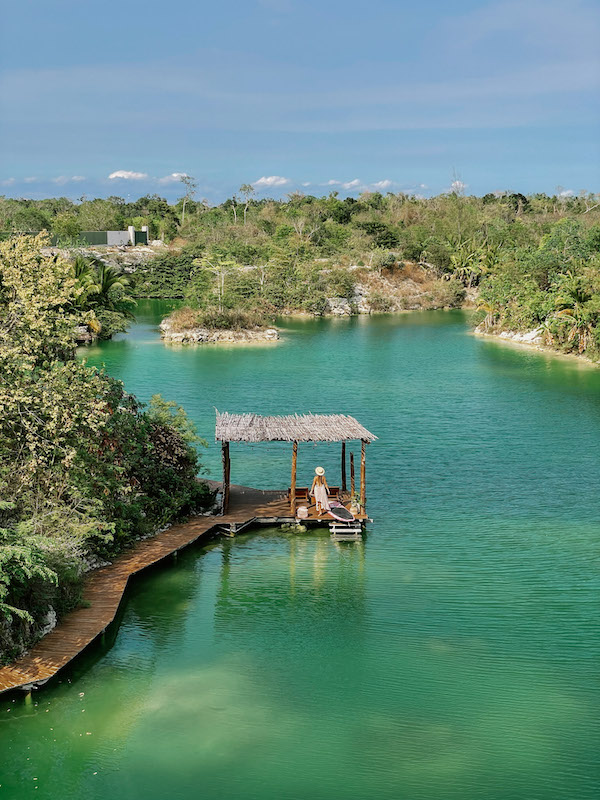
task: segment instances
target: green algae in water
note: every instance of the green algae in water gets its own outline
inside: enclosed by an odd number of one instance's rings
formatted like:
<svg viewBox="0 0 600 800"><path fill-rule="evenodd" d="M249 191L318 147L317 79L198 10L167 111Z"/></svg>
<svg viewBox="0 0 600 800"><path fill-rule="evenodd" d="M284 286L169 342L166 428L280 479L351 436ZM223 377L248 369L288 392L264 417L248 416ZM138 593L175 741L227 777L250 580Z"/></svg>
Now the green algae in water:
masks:
<svg viewBox="0 0 600 800"><path fill-rule="evenodd" d="M0 791L8 798L225 798L381 798L417 800L592 800L600 787L597 755L600 750L598 600L600 371L468 336L464 314L437 313L365 319L286 322L282 341L274 347L172 350L160 344L155 330L160 304L142 303L143 316L129 335L85 352L89 360L106 368L145 400L156 391L182 402L210 439L215 405L223 410L271 413L340 411L353 414L381 438L367 452L369 512L375 519L364 542L332 543L326 531L297 535L276 528L256 532L181 553L176 565L147 574L132 584L115 638L82 658L58 682L34 694L30 704L19 698L0 701ZM232 447L232 479L265 487L287 485L290 455L288 446ZM299 481L307 484L317 463L337 475L338 447L300 447ZM347 366L348 378L343 384L315 369L326 358ZM219 451L213 446L204 460L218 477Z"/></svg>

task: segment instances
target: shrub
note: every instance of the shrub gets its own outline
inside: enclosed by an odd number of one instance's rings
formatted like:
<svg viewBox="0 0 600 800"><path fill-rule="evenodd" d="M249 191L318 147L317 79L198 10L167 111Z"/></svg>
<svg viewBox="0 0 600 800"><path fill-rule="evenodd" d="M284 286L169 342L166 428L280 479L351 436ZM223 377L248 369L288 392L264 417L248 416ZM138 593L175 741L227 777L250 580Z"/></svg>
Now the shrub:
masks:
<svg viewBox="0 0 600 800"><path fill-rule="evenodd" d="M343 268L333 268L325 275L327 283L328 296L343 297L350 300L354 294L355 283L352 274Z"/></svg>
<svg viewBox="0 0 600 800"><path fill-rule="evenodd" d="M384 269L390 269L396 266L397 260L396 256L393 252L383 249L379 249L374 252L372 263L372 267L380 272Z"/></svg>
<svg viewBox="0 0 600 800"><path fill-rule="evenodd" d="M393 307L393 303L389 296L383 294L383 293L376 291L369 295L368 301L372 310L376 312L387 312L391 311Z"/></svg>
<svg viewBox="0 0 600 800"><path fill-rule="evenodd" d="M305 296L302 303L302 309L316 316L321 316L325 313L327 306L327 295L323 290L316 288L312 288Z"/></svg>
<svg viewBox="0 0 600 800"><path fill-rule="evenodd" d="M199 312L199 320L201 325L208 328L237 330L250 329L257 329L265 326L267 319L264 313L259 310L227 309L220 310L213 308L203 310Z"/></svg>
<svg viewBox="0 0 600 800"><path fill-rule="evenodd" d="M441 308L456 308L461 306L466 294L465 288L459 280L453 278L449 280L440 279L434 282L431 289L431 299L432 307Z"/></svg>
<svg viewBox="0 0 600 800"><path fill-rule="evenodd" d="M198 309L193 309L188 306L184 306L171 312L168 318L170 325L175 332L181 332L199 327L199 321L200 315Z"/></svg>

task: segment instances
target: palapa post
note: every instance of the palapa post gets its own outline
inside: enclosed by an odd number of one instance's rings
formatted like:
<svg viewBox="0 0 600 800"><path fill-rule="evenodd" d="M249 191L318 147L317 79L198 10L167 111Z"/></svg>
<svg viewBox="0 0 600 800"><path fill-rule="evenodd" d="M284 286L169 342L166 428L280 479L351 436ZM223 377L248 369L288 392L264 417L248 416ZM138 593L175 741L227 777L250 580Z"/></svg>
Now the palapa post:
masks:
<svg viewBox="0 0 600 800"><path fill-rule="evenodd" d="M291 484L290 495L290 503L292 516L296 516L296 485L297 463L298 443L296 440L293 442L292 455Z"/></svg>
<svg viewBox="0 0 600 800"><path fill-rule="evenodd" d="M355 470L354 459L354 455L351 451L350 456L350 489L352 497L356 496L355 495Z"/></svg>
<svg viewBox="0 0 600 800"><path fill-rule="evenodd" d="M230 466L229 445L229 441L223 441L222 446L223 477L223 513L227 512L229 504L230 486Z"/></svg>
<svg viewBox="0 0 600 800"><path fill-rule="evenodd" d="M341 445L341 489L345 492L347 488L346 481L346 444L344 440Z"/></svg>
<svg viewBox="0 0 600 800"><path fill-rule="evenodd" d="M361 440L361 463L360 486L360 503L364 511L366 504L366 446L367 442L365 440Z"/></svg>

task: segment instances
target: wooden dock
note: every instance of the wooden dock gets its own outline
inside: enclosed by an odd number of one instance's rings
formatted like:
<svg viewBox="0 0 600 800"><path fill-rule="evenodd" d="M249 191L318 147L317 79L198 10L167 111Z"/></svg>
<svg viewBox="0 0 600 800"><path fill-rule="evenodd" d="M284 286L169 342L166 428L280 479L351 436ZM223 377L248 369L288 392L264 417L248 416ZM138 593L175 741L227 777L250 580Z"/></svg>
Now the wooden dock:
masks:
<svg viewBox="0 0 600 800"><path fill-rule="evenodd" d="M52 678L100 636L115 619L130 577L137 574L197 541L221 533L235 534L252 524L280 524L294 521L286 494L279 491L263 491L241 486L231 486L227 515L198 516L186 523L175 525L157 536L138 542L110 565L94 571L86 580L83 593L83 605L66 615L55 628L35 645L30 652L10 665L0 668L0 694L15 689L28 690L42 685ZM313 506L309 511L309 518L302 522L310 525L329 524L330 516L317 516ZM359 519L363 522L368 518L363 513Z"/></svg>

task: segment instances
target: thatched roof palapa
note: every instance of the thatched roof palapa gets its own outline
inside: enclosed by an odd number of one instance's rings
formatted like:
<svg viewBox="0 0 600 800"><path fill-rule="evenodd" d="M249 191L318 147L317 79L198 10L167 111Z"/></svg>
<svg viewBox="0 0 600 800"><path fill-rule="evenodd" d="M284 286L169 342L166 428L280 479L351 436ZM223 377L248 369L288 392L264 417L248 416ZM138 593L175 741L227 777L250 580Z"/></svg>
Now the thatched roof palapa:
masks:
<svg viewBox="0 0 600 800"><path fill-rule="evenodd" d="M295 441L310 442L337 442L349 440L363 440L369 442L376 440L376 436L371 433L353 417L340 414L328 415L314 414L278 416L263 416L251 413L239 414L222 413L216 412L216 441L229 442L246 442L253 443L275 441L291 442Z"/></svg>

